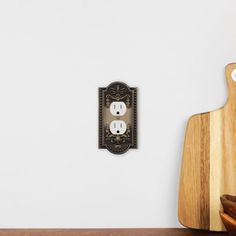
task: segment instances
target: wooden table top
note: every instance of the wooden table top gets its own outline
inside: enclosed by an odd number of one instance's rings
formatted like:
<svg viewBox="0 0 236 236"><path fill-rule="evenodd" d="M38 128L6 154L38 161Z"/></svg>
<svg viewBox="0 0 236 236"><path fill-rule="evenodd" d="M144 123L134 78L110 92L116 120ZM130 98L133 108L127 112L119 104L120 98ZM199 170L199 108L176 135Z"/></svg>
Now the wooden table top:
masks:
<svg viewBox="0 0 236 236"><path fill-rule="evenodd" d="M229 234L224 233L210 232L206 231L175 228L167 228L145 229L141 229L134 228L136 229L0 229L0 236L204 236L225 236Z"/></svg>

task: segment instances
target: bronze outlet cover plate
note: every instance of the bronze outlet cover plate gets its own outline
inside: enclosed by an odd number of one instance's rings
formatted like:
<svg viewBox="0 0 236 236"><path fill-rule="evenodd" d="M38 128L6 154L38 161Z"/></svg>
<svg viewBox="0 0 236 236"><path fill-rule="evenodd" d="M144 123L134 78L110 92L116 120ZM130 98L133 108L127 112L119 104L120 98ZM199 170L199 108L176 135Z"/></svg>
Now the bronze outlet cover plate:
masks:
<svg viewBox="0 0 236 236"><path fill-rule="evenodd" d="M99 149L108 149L111 153L116 154L122 154L131 148L137 148L137 88L127 86L124 82L114 82L106 87L99 88Z"/></svg>

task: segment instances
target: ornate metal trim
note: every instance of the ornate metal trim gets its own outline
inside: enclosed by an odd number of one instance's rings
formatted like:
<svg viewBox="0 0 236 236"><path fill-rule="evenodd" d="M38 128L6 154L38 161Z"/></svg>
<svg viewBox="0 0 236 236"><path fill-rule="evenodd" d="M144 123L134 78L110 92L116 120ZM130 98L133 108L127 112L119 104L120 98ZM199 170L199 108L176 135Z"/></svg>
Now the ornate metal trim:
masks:
<svg viewBox="0 0 236 236"><path fill-rule="evenodd" d="M114 154L121 154L125 153L128 149L133 148L137 148L137 88L133 87L128 87L125 83L121 82L114 82L106 87L102 87L98 89L99 101L99 115L98 120L99 124L98 145L100 149L107 149ZM119 101L124 102L127 108L127 114L122 117L113 116L109 111L110 103ZM112 134L109 127L109 122L116 119L117 120L121 119L125 119L127 126L126 132L123 134Z"/></svg>

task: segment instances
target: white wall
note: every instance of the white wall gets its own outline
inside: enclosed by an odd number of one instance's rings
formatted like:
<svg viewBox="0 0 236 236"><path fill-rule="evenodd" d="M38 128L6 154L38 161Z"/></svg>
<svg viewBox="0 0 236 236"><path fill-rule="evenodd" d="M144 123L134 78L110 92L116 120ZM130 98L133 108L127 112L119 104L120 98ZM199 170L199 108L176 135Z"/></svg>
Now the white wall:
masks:
<svg viewBox="0 0 236 236"><path fill-rule="evenodd" d="M0 227L174 227L179 226L177 218L177 203L178 181L185 125L188 117L192 114L214 109L224 104L227 94L223 71L225 64L236 61L236 0L164 0L160 1L114 0L87 1L65 0L15 1L0 1ZM138 139L139 148L120 156L114 156L107 151L98 149L97 96L98 87L105 86L117 79L139 88L138 103L139 120Z"/></svg>

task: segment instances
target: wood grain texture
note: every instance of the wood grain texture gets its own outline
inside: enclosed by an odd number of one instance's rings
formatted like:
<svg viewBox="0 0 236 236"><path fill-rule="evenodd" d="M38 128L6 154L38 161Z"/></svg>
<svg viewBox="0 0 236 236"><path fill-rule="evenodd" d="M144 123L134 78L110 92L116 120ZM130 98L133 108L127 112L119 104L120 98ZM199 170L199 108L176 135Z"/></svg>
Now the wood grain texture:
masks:
<svg viewBox="0 0 236 236"><path fill-rule="evenodd" d="M221 209L220 196L224 194L236 195L236 82L232 81L231 74L232 70L236 68L236 64L230 64L226 66L226 77L229 93L228 99L225 106L215 111L195 115L190 118L187 126L183 154L182 168L180 177L179 200L179 221L184 225L191 228L218 231L224 231L225 229L221 221L219 214L219 210Z"/></svg>
<svg viewBox="0 0 236 236"><path fill-rule="evenodd" d="M225 236L228 234L224 233L219 234L211 232L195 230L185 229L50 229L0 229L0 236Z"/></svg>

